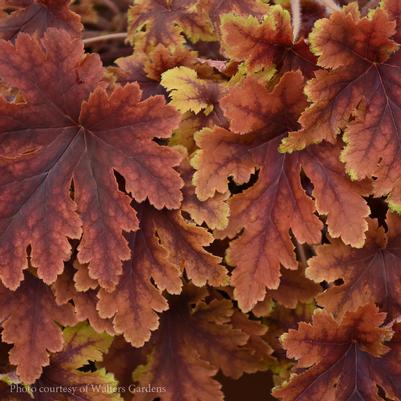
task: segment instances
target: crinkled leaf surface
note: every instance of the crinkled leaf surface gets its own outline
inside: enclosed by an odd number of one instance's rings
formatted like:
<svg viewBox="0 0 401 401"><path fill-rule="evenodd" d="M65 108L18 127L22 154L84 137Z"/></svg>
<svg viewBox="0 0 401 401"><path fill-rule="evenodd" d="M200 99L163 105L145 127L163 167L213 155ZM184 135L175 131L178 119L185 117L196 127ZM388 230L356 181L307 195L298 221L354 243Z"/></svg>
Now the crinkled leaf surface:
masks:
<svg viewBox="0 0 401 401"><path fill-rule="evenodd" d="M173 106L183 114L179 128L175 132L169 143L173 145L181 145L186 147L190 154L197 148L194 142L194 134L202 128L217 125L223 127L227 127L228 123L220 106L220 100L226 91L226 81L221 81L221 77L215 76L210 72L210 67L206 64L202 64L203 68L179 67L166 71L162 76L161 83L168 92Z"/></svg>
<svg viewBox="0 0 401 401"><path fill-rule="evenodd" d="M211 127L215 125L226 126L227 123L220 105L220 100L226 92L225 83L217 80L205 79L199 78L196 70L183 66L166 71L162 76L161 83L169 92L169 96L171 100L170 104L182 113L191 112L197 115L198 126L203 127Z"/></svg>
<svg viewBox="0 0 401 401"><path fill-rule="evenodd" d="M203 110L209 113L213 110L214 104L218 104L219 98L223 95L222 91L219 87L218 82L202 80L198 78L196 70L186 67L177 67L165 72L162 76L161 84L170 92L171 104L178 110L183 113L188 111L192 111L196 114Z"/></svg>
<svg viewBox="0 0 401 401"><path fill-rule="evenodd" d="M6 286L15 290L22 278L22 270L27 267L27 246L31 246L31 264L38 268L38 275L47 283L54 282L63 269L64 261L69 259L70 247L67 238L81 238L78 256L80 263L89 263L90 276L110 291L115 287L122 272L122 261L130 258L130 250L122 232L138 229L138 221L130 203L130 198L118 190L114 169L124 176L126 189L139 203L147 198L157 208L176 208L180 206L182 181L173 167L180 163L180 154L170 148L159 146L152 138L167 138L179 120L179 114L170 106L166 106L162 97L153 97L141 102L141 91L136 83L117 88L109 95L102 87L101 81L103 70L97 55L83 55L83 43L60 30L50 30L41 41L20 33L15 46L7 42L0 42L0 77L9 84L21 90L26 102L11 105L0 98L1 132L0 158L1 184L0 205L0 277ZM69 194L73 182L73 199Z"/></svg>

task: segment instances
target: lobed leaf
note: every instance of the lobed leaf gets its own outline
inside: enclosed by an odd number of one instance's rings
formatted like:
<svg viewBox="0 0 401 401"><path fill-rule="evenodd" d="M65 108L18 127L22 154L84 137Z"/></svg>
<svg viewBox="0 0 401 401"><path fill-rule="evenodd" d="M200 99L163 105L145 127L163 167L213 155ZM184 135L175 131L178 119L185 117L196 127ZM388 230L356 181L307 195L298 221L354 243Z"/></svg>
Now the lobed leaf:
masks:
<svg viewBox="0 0 401 401"><path fill-rule="evenodd" d="M13 0L4 0L0 6L1 9L15 9L10 14L0 19L0 39L14 41L20 32L24 32L42 37L48 28L65 29L71 36L79 37L83 28L80 17L69 8L70 0L29 0L21 2Z"/></svg>
<svg viewBox="0 0 401 401"><path fill-rule="evenodd" d="M92 328L99 333L106 332L111 335L115 335L111 319L102 319L99 315L97 308L98 299L97 296L97 285L96 281L93 289L85 288L85 291L78 291L79 286L76 281L82 284L79 280L83 274L82 270L87 271L87 267L80 267L80 271L75 270L71 265L71 263L67 263L63 273L59 276L57 280L53 285L53 290L55 295L56 301L59 305L63 305L71 301L73 301L75 311L78 321L83 321L88 320Z"/></svg>
<svg viewBox="0 0 401 401"><path fill-rule="evenodd" d="M40 280L29 273L26 273L24 281L16 291L11 291L0 285L0 296L2 307L0 311L0 317L2 330L2 341L14 345L9 354L10 363L17 366L17 373L23 382L32 383L42 374L42 367L49 365L49 352L59 352L64 346L62 333L56 322L62 325L72 325L77 322L72 304L58 305L50 288Z"/></svg>
<svg viewBox="0 0 401 401"><path fill-rule="evenodd" d="M252 311L255 315L263 315L263 310L268 310L265 305L269 305L273 299L280 304L287 308L294 309L298 306L299 303L307 303L313 300L315 296L321 292L320 286L309 279L305 277L305 273L304 269L298 268L298 270L291 270L283 269L281 273L280 284L277 289L270 289L267 291L265 299L256 304Z"/></svg>
<svg viewBox="0 0 401 401"><path fill-rule="evenodd" d="M137 369L134 375L139 381L142 386L157 381L159 387L164 387L166 391L158 394L162 401L193 401L222 400L221 386L212 378L219 368L228 376L238 378L244 372L253 372L262 368L271 351L265 344L254 344L255 339L265 332L265 328L256 322L248 322L245 317L239 318L234 316L231 302L227 300L219 300L215 299L209 302L203 301L207 294L207 290L188 287L180 297L171 300L170 309L162 315L160 329L151 341L153 348L146 365ZM150 400L153 395L142 393L135 396L138 400ZM191 303L196 306L190 308Z"/></svg>
<svg viewBox="0 0 401 401"><path fill-rule="evenodd" d="M200 40L208 41L214 39L211 25L209 20L198 6L200 0L174 0L170 1L166 0L159 1L155 0L137 0L129 12L129 39L135 48L146 49L150 49L159 44L167 46L176 46L184 43L184 33L191 41L196 42Z"/></svg>
<svg viewBox="0 0 401 401"><path fill-rule="evenodd" d="M297 43L293 43L292 36L293 36L290 18L290 14L280 6L276 5L268 8L265 16L260 20L252 15L244 16L240 16L233 14L227 14L222 17L222 48L225 54L232 59L238 61L245 61L250 72L277 67L280 71L295 70L300 69L307 77L311 77L316 68L315 63L315 59L302 37Z"/></svg>
<svg viewBox="0 0 401 401"><path fill-rule="evenodd" d="M306 275L317 282L325 280L333 286L317 297L317 302L329 311L339 316L343 316L346 311L353 310L367 303L375 303L381 306L382 310L387 312L389 320L395 319L401 314L401 305L399 299L399 295L401 280L399 269L401 224L401 220L397 215L389 214L387 220L388 230L385 234L383 227L377 227L376 223L370 220L366 243L363 248L357 249L344 245L340 240L333 240L330 245L323 245L317 248L317 255L310 260ZM336 286L332 284L339 279L344 281L341 285Z"/></svg>
<svg viewBox="0 0 401 401"><path fill-rule="evenodd" d="M212 242L213 238L206 230L188 222L178 212L158 211L147 205L139 206L141 219L141 229L128 235L128 239L132 255L131 259L124 263L124 271L119 283L113 293L102 289L99 293L98 310L102 318L112 318L115 331L119 334L123 333L126 340L136 347L140 347L150 338L151 332L157 329L159 325L159 318L156 312L161 312L167 310L168 306L166 299L162 296L161 291L166 290L173 295L181 292L181 281L180 277L184 268L188 277L198 286L204 286L207 282L213 285L222 285L227 282L226 271L224 267L219 264L220 258L209 253L204 248Z"/></svg>
<svg viewBox="0 0 401 401"><path fill-rule="evenodd" d="M396 22L389 19L388 12L392 17L396 1L385 0L383 6L362 19L355 3L332 14L329 19L323 19L317 22L310 38L313 51L318 55L318 64L327 70L318 71L315 78L308 83L306 91L312 104L301 116L302 129L292 133L283 142L280 150L289 152L302 149L307 145L325 140L334 142L336 136L341 130L345 130L344 137L346 144L341 157L345 163L348 174L354 179L360 180L369 177L376 177L374 184L374 192L377 197L388 195L388 201L391 208L398 211L401 201L400 157L399 125L400 117L399 101L400 83L400 59L399 44L392 39L398 37Z"/></svg>
<svg viewBox="0 0 401 401"><path fill-rule="evenodd" d="M391 330L380 327L385 318L385 314L379 312L377 308L371 304L362 307L353 312L347 312L339 324L326 312L315 313L312 324L300 323L297 330L290 330L283 340L283 344L289 357L298 360L297 368L304 370L292 377L288 384L284 385L273 392L274 396L284 401L319 400L323 398L328 401L362 400L380 400L386 398L379 396L377 386L381 387L389 398L396 399L400 397L400 379L399 326L395 326L395 334L393 340L386 342L392 334Z"/></svg>
<svg viewBox="0 0 401 401"><path fill-rule="evenodd" d="M138 82L142 91L143 100L154 95L164 94L165 92L160 84L161 75L166 71L177 66L192 66L195 62L196 53L181 47L171 50L160 44L147 53L137 52L130 56L117 59L115 62L119 68L112 70L116 75L118 83L123 84L130 82Z"/></svg>
<svg viewBox="0 0 401 401"><path fill-rule="evenodd" d="M152 139L169 137L173 128L177 126L180 117L171 106L166 106L163 97L153 97L141 102L141 91L136 83L117 88L110 94L103 89L101 81L103 72L97 55L84 55L82 42L59 30L49 30L41 41L20 33L15 46L5 41L0 43L0 77L23 92L26 103L10 104L0 99L0 112L2 116L0 156L1 162L0 256L0 276L5 286L16 289L22 279L22 270L27 267L26 247L31 246L30 258L32 265L38 268L38 275L48 284L53 283L61 272L71 253L67 238L81 238L78 256L79 263L89 263L89 276L110 291L115 287L122 272L122 261L130 258L130 251L122 231L135 231L139 225L128 196L119 191L114 171L118 171L124 178L126 189L139 203L147 198L156 208L178 208L182 198L180 191L182 180L173 167L179 164L181 158L179 153L170 148L160 146ZM71 185L74 192L70 198Z"/></svg>
<svg viewBox="0 0 401 401"><path fill-rule="evenodd" d="M117 387L117 383L112 375L108 373L103 369L99 369L94 372L83 372L77 369L81 368L90 361L100 361L110 345L112 338L107 335L97 333L88 326L84 324L80 324L74 327L66 328L64 331L65 345L62 351L52 356L49 366L45 368L41 377L31 386L34 397L34 401L53 401L56 399L60 401L109 401L121 401L122 399L119 393L115 390ZM61 388L69 391L60 391Z"/></svg>
<svg viewBox="0 0 401 401"><path fill-rule="evenodd" d="M232 13L238 15L250 15L258 17L262 17L267 11L268 7L264 1L258 0L248 1L250 0L232 0L228 1L210 0L202 0L201 3L202 8L206 10L209 17L216 31L218 31L220 26L221 21L223 16L228 13Z"/></svg>
<svg viewBox="0 0 401 401"><path fill-rule="evenodd" d="M243 311L248 311L265 297L266 289L275 289L279 286L280 264L289 269L297 269L297 264L293 252L290 230L301 243L320 243L322 225L315 213L327 214L328 229L333 237L341 236L345 242L359 247L363 245L367 224L365 220L370 211L361 195L370 192L366 184L353 184L348 180L338 159L339 153L338 147L326 144L309 148L304 152L291 155L280 154L277 149L285 133L297 124L297 119L305 104L303 93L303 79L300 72L287 72L270 92L253 78L249 78L239 87L233 88L221 102L233 133L218 127L200 132L196 138L200 150L195 153L192 163L197 170L194 176L197 196L202 200L212 196L216 191L224 194L227 190L227 177L232 177L237 184L245 184L258 169L257 182L248 189L230 199L230 221L228 226L219 236L235 237L243 228L242 234L231 242L227 256L229 263L235 266L231 281L235 288L235 295ZM307 195L302 187L300 175L302 168L314 184L313 194L315 201ZM343 207L344 203L348 205L347 211Z"/></svg>

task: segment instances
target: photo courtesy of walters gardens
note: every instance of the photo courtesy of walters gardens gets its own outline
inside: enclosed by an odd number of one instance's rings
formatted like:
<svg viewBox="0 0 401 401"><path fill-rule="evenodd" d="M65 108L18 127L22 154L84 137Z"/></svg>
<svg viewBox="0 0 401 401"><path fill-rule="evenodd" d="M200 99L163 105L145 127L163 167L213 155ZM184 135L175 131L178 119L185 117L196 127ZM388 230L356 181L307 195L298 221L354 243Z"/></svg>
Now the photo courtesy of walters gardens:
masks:
<svg viewBox="0 0 401 401"><path fill-rule="evenodd" d="M53 396L57 398L60 393L65 397L65 393L68 396L79 399L80 395L79 394L97 393L106 394L113 394L118 393L123 394L128 393L132 394L139 393L164 393L167 391L165 387L158 387L149 385L147 386L137 386L133 384L127 387L121 386L114 386L107 384L106 385L100 384L87 384L76 386L38 386L34 385L22 386L18 384L10 384L10 393L21 394L26 394L34 396L38 393L41 394L57 394Z"/></svg>
<svg viewBox="0 0 401 401"><path fill-rule="evenodd" d="M401 0L0 0L0 401L401 401Z"/></svg>

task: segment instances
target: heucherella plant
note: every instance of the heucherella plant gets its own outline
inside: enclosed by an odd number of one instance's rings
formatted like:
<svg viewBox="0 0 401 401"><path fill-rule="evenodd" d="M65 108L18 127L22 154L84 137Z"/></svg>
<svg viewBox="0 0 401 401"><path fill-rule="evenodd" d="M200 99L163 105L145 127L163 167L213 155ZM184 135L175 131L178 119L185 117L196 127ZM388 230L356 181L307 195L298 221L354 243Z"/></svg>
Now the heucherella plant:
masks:
<svg viewBox="0 0 401 401"><path fill-rule="evenodd" d="M242 399L292 401L401 401L401 1L393 0L352 2L325 0L133 0L2 0L0 4L0 399L7 401L234 401Z"/></svg>

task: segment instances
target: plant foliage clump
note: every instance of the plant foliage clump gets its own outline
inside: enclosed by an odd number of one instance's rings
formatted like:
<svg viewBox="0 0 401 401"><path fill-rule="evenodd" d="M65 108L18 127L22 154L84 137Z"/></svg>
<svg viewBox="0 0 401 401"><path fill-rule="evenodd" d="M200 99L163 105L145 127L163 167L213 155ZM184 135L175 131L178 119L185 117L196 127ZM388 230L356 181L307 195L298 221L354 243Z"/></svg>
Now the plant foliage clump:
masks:
<svg viewBox="0 0 401 401"><path fill-rule="evenodd" d="M235 401L229 388L249 375L262 378L259 387L243 388L250 398L289 401L401 401L401 12L400 0L341 2L314 0L230 0L76 0L1 0L0 11L0 399L7 401L155 401Z"/></svg>

